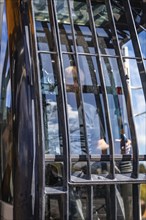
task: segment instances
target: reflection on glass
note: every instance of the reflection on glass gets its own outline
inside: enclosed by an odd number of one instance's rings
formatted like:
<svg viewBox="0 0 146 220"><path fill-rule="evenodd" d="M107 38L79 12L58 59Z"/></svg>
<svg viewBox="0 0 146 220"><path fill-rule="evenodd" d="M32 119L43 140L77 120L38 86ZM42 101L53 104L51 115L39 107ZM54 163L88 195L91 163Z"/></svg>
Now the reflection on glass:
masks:
<svg viewBox="0 0 146 220"><path fill-rule="evenodd" d="M100 84L100 81L99 76L97 64L96 57L92 56L86 56L80 55L79 58L79 65L82 70L84 73L84 80L83 85L86 86L94 85L96 88L97 90L97 86L101 85Z"/></svg>
<svg viewBox="0 0 146 220"><path fill-rule="evenodd" d="M141 31L138 35L140 44L141 45L142 55L144 57L146 57L146 47L143 45L146 45L146 29L142 30ZM145 25L146 25L146 24L145 23Z"/></svg>
<svg viewBox="0 0 146 220"><path fill-rule="evenodd" d="M99 154L100 150L104 150L108 148L108 146L105 141L101 136L100 125L100 121L97 108L99 109L101 107L100 101L98 108L94 96L94 89L93 91L93 95L91 94L89 98L90 100L92 96L93 103L87 102L87 97L84 90L83 86L85 83L85 77L86 75L80 67L79 70L79 74L76 67L77 66L70 66L66 67L65 63L67 59L66 60L66 56L64 56L65 75L65 79L67 95L68 118L70 130L70 137L71 153L79 154L84 153ZM82 99L84 100L81 100L81 94L82 95ZM100 100L100 97L98 97L98 100ZM90 92L89 93L87 92L88 96ZM81 102L84 101L83 103Z"/></svg>
<svg viewBox="0 0 146 220"><path fill-rule="evenodd" d="M37 42L38 50L47 51L54 51L54 40L53 33L51 29L50 23L45 21L36 21L36 32Z"/></svg>
<svg viewBox="0 0 146 220"><path fill-rule="evenodd" d="M107 11L105 3L101 2L102 1L96 2L98 1L92 1L92 6L93 10L94 20L96 27L96 33L98 38L100 53L103 54L115 55L115 51L113 42L112 37L112 35L110 25Z"/></svg>
<svg viewBox="0 0 146 220"><path fill-rule="evenodd" d="M77 177L81 178L86 179L87 177L88 170L87 163L86 161L82 161L80 162L73 162L71 168L71 175Z"/></svg>
<svg viewBox="0 0 146 220"><path fill-rule="evenodd" d="M65 201L64 198L64 196L62 195L55 194L57 195L46 195L45 202L45 219L52 219L61 220L61 219L63 220L64 218L63 205Z"/></svg>
<svg viewBox="0 0 146 220"><path fill-rule="evenodd" d="M58 108L57 100L58 90L56 75L57 72L56 67L56 57L52 56L52 58L50 54L40 54L40 64L41 76L40 74L41 86L42 96L43 112L45 139L45 149L46 153L53 154L61 154L62 152L61 148L62 146L62 136L59 127Z"/></svg>
<svg viewBox="0 0 146 220"><path fill-rule="evenodd" d="M120 74L118 66L117 59L115 58L110 58L104 57L106 58L102 58L102 64L105 80L108 97L109 106L111 122L113 135L115 143L115 153L118 154L122 153L123 154L128 154L130 153L131 141L128 141L130 138L130 132L128 123L128 119L126 109L126 104L125 99L123 93L122 82L121 84ZM121 147L120 147L123 135L126 135L127 139L127 145L125 142L127 149L125 152L121 152Z"/></svg>
<svg viewBox="0 0 146 220"><path fill-rule="evenodd" d="M96 32L98 37L99 46L100 52L101 54L116 55L115 52L114 45L112 41L112 34L109 26L107 24L105 28L105 26L103 26L96 28Z"/></svg>
<svg viewBox="0 0 146 220"><path fill-rule="evenodd" d="M88 219L87 212L88 208L89 210L88 203L88 194L87 187L70 187L69 202L69 208L70 212L69 215L69 219L74 220L74 219L79 220L83 220Z"/></svg>
<svg viewBox="0 0 146 220"><path fill-rule="evenodd" d="M94 44L93 46L94 39L93 41L92 33L89 27L90 26L75 26L76 34L77 44L77 48L79 52L91 53L95 53Z"/></svg>
<svg viewBox="0 0 146 220"><path fill-rule="evenodd" d="M144 96L144 92L142 88L142 85L141 80L139 74L138 65L138 61L134 59L125 59L124 62L124 64L126 68L127 74L129 78L129 87L131 96L133 111L135 124L136 128L137 138L139 149L140 154L145 154L146 150L145 148L146 138L146 127L145 123L146 119L146 104Z"/></svg>
<svg viewBox="0 0 146 220"><path fill-rule="evenodd" d="M72 33L71 29L71 25L69 24L65 24L59 23L60 39L61 43L61 47L62 51L74 52L73 41Z"/></svg>
<svg viewBox="0 0 146 220"><path fill-rule="evenodd" d="M117 185L116 191L117 205L117 217L118 217L120 217L116 219L130 220L133 220L133 202L132 189L132 185L130 184L123 184L121 185ZM121 215L122 218L120 218Z"/></svg>
<svg viewBox="0 0 146 220"><path fill-rule="evenodd" d="M49 21L48 10L48 5L46 3L48 2L45 0L33 0L33 4L35 16L36 20Z"/></svg>
<svg viewBox="0 0 146 220"><path fill-rule="evenodd" d="M109 173L110 171L110 163L108 162L103 162L105 161L100 162L99 160L99 162L95 161L96 162L91 162L90 167L91 165L91 174L95 175L99 175L102 179L101 175L102 177L102 173L105 178Z"/></svg>
<svg viewBox="0 0 146 220"><path fill-rule="evenodd" d="M135 57L135 54L133 46L133 41L132 43L129 27L127 21L127 20L124 7L123 6L122 1L118 0L119 1L116 0L112 1L112 8L115 22L118 36L119 41L122 54L124 55L122 56L128 56ZM128 48L128 52L126 55L124 49L125 47Z"/></svg>
<svg viewBox="0 0 146 220"><path fill-rule="evenodd" d="M136 5L132 2L131 1L131 6L133 14L133 16L135 24L137 31L138 36L141 48L143 57L146 57L146 48L144 46L146 43L146 31L145 26L146 28L145 12L144 10L145 6L145 2L139 1L137 5Z"/></svg>
<svg viewBox="0 0 146 220"><path fill-rule="evenodd" d="M46 163L45 172L45 185L47 186L58 187L63 185L63 164L61 163Z"/></svg>

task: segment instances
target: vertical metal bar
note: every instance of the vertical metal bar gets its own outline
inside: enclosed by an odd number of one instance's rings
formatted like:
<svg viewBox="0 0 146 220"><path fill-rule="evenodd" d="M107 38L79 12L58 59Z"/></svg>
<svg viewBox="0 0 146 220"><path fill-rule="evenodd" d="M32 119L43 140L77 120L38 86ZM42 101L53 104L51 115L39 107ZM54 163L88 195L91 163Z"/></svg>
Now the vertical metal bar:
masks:
<svg viewBox="0 0 146 220"><path fill-rule="evenodd" d="M128 117L128 119L130 127L133 150L133 167L132 176L133 178L137 178L138 176L138 165L139 167L138 158L138 148L136 134L135 126L133 117L131 100L130 95L128 84L127 80L126 82L126 77L125 73L124 68L122 57L118 40L116 29L116 27L113 15L112 8L110 0L107 0L106 2L108 14L111 25L111 29L114 37L113 38L114 43L116 52L119 57L117 60L117 61L119 65L119 70L122 83L123 87L123 90L125 98L127 105L126 105Z"/></svg>
<svg viewBox="0 0 146 220"><path fill-rule="evenodd" d="M140 212L141 207L140 204L140 185L136 184L133 184L132 187L133 191L132 196L133 194L133 220L140 220L141 219Z"/></svg>
<svg viewBox="0 0 146 220"><path fill-rule="evenodd" d="M136 57L140 57L141 58L140 62L138 61L137 63L139 71L140 76L143 89L145 98L146 100L146 72L144 62L142 55L141 49L139 41L137 34L136 26L135 25L134 18L132 12L131 6L130 5L130 1L128 0L122 0L123 2L124 8L125 6L125 11L127 19L127 23L128 23L131 36Z"/></svg>
<svg viewBox="0 0 146 220"><path fill-rule="evenodd" d="M109 213L106 214L109 216L109 220L114 220L112 219L117 220L117 199L116 195L117 185L111 185L109 186L110 188L110 196L109 194L110 198L109 196L107 203L108 201L110 208Z"/></svg>
<svg viewBox="0 0 146 220"><path fill-rule="evenodd" d="M85 122L85 113L83 103L83 98L81 89L79 91L79 97L80 95L79 99L80 103L78 103L77 102L78 108L80 104L81 108L81 111L83 119L83 127L85 143L86 152L87 166L87 174L89 179L91 179L91 173L90 160L88 144L87 139L87 131L85 125L86 125ZM80 89L81 87L81 84L79 74L79 61L77 49L75 34L73 19L71 8L69 0L67 0L67 4L68 4L70 18L72 34L73 36L73 44L75 52L76 62L77 71L78 77L78 82ZM93 216L92 211L92 197L90 191L92 190L89 190L88 193L89 202L88 205L89 209L88 216L89 214L88 218L93 219L92 216Z"/></svg>
<svg viewBox="0 0 146 220"><path fill-rule="evenodd" d="M68 191L69 171L69 167L70 159L68 156L68 138L69 134L68 130L67 117L66 118L67 113L67 109L64 91L65 91L63 82L63 78L61 74L62 71L63 73L63 61L61 51L61 45L59 35L59 29L56 14L57 16L57 14L54 1L52 0L50 1L48 0L48 9L50 13L51 27L52 28L53 28L54 37L56 45L55 45L58 56L58 61L57 65L58 73L57 77L58 85L58 92L59 90L58 96L59 94L58 103L58 107L59 109L58 114L59 120L60 120L64 123L62 124L59 123L60 128L62 132L63 138L63 143L64 149L63 147L64 163L64 168L63 175L64 173L63 184L64 190ZM66 198L67 199L63 201L67 204L64 206L63 214L64 213L66 220L69 218L69 195L67 192Z"/></svg>
<svg viewBox="0 0 146 220"><path fill-rule="evenodd" d="M86 155L88 167L88 176L89 180L91 177L90 162L89 151L87 139L87 131L85 125L85 113L83 103L82 91L80 89L79 94L79 103L77 103L78 107L81 105L81 109L83 120L83 128L85 141L85 145L87 154ZM73 37L73 44L75 52L76 62L77 71L78 77L78 81L79 87L81 88L81 85L79 74L79 61L77 49L75 34L73 19L72 13L71 11L71 7L69 1L70 0L67 0L69 11L71 26L72 33Z"/></svg>
<svg viewBox="0 0 146 220"><path fill-rule="evenodd" d="M32 78L34 86L34 101L36 130L35 138L36 144L36 156L37 160L36 165L36 170L38 181L36 184L36 189L38 192L38 196L36 193L36 203L35 205L36 211L35 215L36 219L40 220L44 219L45 207L45 197L44 193L45 189L45 153L44 149L45 149L44 145L44 141L43 122L43 114L41 106L42 100L41 101L41 96L40 79L40 75L37 52L37 47L36 38L37 40L36 34L35 23L34 12L33 3L31 0L29 3L29 9L30 29L30 33L35 33L30 35L31 41L31 52L32 52L31 56L33 57L32 67L33 71Z"/></svg>
<svg viewBox="0 0 146 220"><path fill-rule="evenodd" d="M114 150L114 144L112 130L110 118L110 114L108 100L107 94L105 81L104 78L103 70L101 64L101 57L99 47L99 45L96 33L96 29L95 25L94 20L92 9L91 2L90 0L86 0L88 8L89 13L89 17L91 25L91 29L93 34L94 42L95 46L98 56L96 56L97 63L99 71L99 75L101 83L101 88L103 96L104 107L106 120L107 124L107 130L109 139L110 153L110 172L111 178L115 178L115 171Z"/></svg>

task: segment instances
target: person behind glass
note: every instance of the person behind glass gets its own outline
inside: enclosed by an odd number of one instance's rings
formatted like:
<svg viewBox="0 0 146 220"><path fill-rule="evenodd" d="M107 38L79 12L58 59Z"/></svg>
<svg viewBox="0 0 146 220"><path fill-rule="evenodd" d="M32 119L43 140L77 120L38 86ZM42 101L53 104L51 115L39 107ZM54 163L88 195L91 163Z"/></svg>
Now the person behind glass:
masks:
<svg viewBox="0 0 146 220"><path fill-rule="evenodd" d="M74 105L73 100L72 93L70 93L70 85L73 84L74 90L73 90L76 95L76 100L79 95L79 90L77 68L74 66L70 66L65 69L66 89L67 93L68 109L68 114L70 129L70 152L79 154L83 152L81 152L81 148L79 144L79 138L77 134L77 130L79 129L76 125L78 121L77 117L82 118L82 114L80 111L81 106L79 106L78 111L79 116L75 117L75 114L73 108ZM104 139L102 135L99 116L97 113L97 108L94 106L90 104L83 102L85 116L87 135L88 145L89 149L89 153L98 154L100 149L100 151L105 150L109 148L109 146ZM75 191L71 191L71 206L72 214L75 214L75 216L79 216L80 219L84 219L83 209L80 196L77 189L73 190ZM121 154L128 154L130 153L131 145L131 141L127 138L123 144L123 139L121 139ZM73 169L75 173L76 171L74 170L78 170L82 171L83 170L82 165L85 164L81 162L73 164ZM81 86L82 87L84 83L84 74L82 70L80 68L79 73L79 74ZM96 171L98 166L102 166L100 163L96 162L91 165L91 170L92 174L95 165ZM124 210L122 211L120 211L124 214L122 219L124 220L127 215ZM119 193L117 196L119 201L123 201ZM108 173L107 166L104 166L105 168L106 173ZM103 165L107 165L104 162ZM126 219L130 220L132 219L128 218ZM70 79L72 82L73 83L70 83ZM121 206L121 210L124 208L122 207ZM106 187L105 189L105 194L106 192ZM71 79L72 77L74 79L72 80ZM124 146L124 150L123 152L123 148ZM77 107L76 110L77 112ZM100 173L95 173L98 174Z"/></svg>
<svg viewBox="0 0 146 220"><path fill-rule="evenodd" d="M84 74L82 70L80 68L79 73L79 74L81 86L79 86L78 81L78 77L77 70L76 66L70 66L66 68L65 69L65 79L66 83L67 99L68 116L70 131L70 150L71 154L80 154L85 153L83 152L87 150L81 149L80 142L80 138L84 139L84 134L80 134L80 128L84 126L83 123L82 107L80 104L77 108L76 104L78 98L80 101L79 95L79 91L83 92L82 91L82 89L84 82ZM97 108L89 103L83 102L83 105L85 117L85 124L87 133L87 137L88 149L90 154L95 154L99 153L101 150L107 150L109 146L105 141L102 134L101 129L101 125L98 113L97 112ZM70 86L73 86L73 93L71 90Z"/></svg>

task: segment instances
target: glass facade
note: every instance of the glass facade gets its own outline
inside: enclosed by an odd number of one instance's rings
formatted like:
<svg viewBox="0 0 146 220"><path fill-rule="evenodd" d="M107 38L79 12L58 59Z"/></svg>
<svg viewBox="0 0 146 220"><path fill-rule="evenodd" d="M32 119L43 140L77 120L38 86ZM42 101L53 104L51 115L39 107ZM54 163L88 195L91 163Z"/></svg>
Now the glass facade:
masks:
<svg viewBox="0 0 146 220"><path fill-rule="evenodd" d="M23 42L19 42L20 46L15 57L15 50L12 45L13 40L2 36L1 57L0 63L2 71L0 77L0 120L1 124L0 131L0 200L14 205L14 219L18 220L21 215L21 205L25 203L24 212L28 211L28 215L24 215L23 220L29 219L34 220L123 220L143 220L146 212L146 51L145 47L146 39L146 2L142 0L34 0L32 1L21 1L20 8L22 23ZM14 176L13 187L11 174L9 173L8 190L3 185L4 178L7 165L12 169L12 154L14 157L21 156L12 172ZM12 141L16 131L9 127L13 119L18 131L16 141ZM21 62L16 63L13 73L9 72L10 64L19 59ZM26 106L19 108L23 97L27 99ZM4 142L5 127L8 131L6 141L10 140L8 144ZM24 179L19 171L21 167L25 168ZM7 50L8 44L10 48L10 53L14 58L9 58ZM4 196L5 188L9 194ZM10 87L12 79L13 91ZM24 142L23 137L29 136ZM24 183L29 178L29 184ZM7 34L11 32L10 26ZM10 97L12 92L13 102ZM13 201L13 191L15 196Z"/></svg>
<svg viewBox="0 0 146 220"><path fill-rule="evenodd" d="M138 196L139 184L142 180L138 169L139 165L145 167L145 162L139 160L145 159L146 149L146 127L144 121L146 121L146 108L145 93L146 76L144 62L145 64L145 48L144 50L146 20L144 18L144 13L145 3L142 1L120 1L116 0L106 1L80 1L55 0L46 2L33 1L33 6L36 30L37 48L38 53L42 100L43 115L45 138L46 176L46 184L48 184L48 179L56 181L47 185L51 191L47 191L46 214L46 219L51 217L54 219L65 219L68 212L69 219L124 219L129 220L141 218L138 210L135 216L134 206L140 204L140 197ZM57 208L58 212L54 211L52 190L59 188L61 191L54 195L54 202L57 198ZM61 200L68 200L67 212L59 212L62 208ZM56 158L60 158L60 162L51 162L52 154ZM67 165L68 173L66 173L65 165ZM64 128L66 132L65 136L63 133ZM61 82L62 87L58 86ZM50 176L50 167L52 167ZM137 191L137 195L133 194Z"/></svg>

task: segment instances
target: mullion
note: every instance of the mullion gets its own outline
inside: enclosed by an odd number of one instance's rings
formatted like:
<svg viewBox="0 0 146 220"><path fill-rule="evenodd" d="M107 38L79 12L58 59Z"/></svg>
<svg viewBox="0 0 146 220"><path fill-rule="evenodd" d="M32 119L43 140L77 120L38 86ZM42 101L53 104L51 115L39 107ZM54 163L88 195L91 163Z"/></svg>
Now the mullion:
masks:
<svg viewBox="0 0 146 220"><path fill-rule="evenodd" d="M91 73L91 77L92 85L90 86L86 85L88 86L85 85L83 88L83 93L92 93L94 95L97 109L98 109L98 106L102 106L100 97L101 91L101 86L98 86L100 82L97 82L97 79L94 73L94 71L90 71ZM103 114L102 107L100 110L102 111L99 113L100 119L101 117L101 122L103 122L103 126L105 130L104 116ZM91 58L90 64L87 65L91 67L90 68L94 70L94 66L92 60L92 56L89 56L90 60ZM89 62L89 59L86 60ZM84 57L86 57L85 55Z"/></svg>
<svg viewBox="0 0 146 220"><path fill-rule="evenodd" d="M137 34L136 27L134 22L134 18L133 17L131 8L129 0L122 0L123 2L123 6L124 4L127 20L129 27L130 32L133 44L134 49L136 56L141 58L140 62L137 62L137 64L140 74L141 81L144 93L145 99L146 101L146 72L144 63L143 59L140 45L139 40Z"/></svg>
<svg viewBox="0 0 146 220"><path fill-rule="evenodd" d="M120 70L119 72L120 74L123 87L123 90L125 98L127 105L126 105L128 117L129 123L131 130L131 135L133 150L133 167L132 176L136 178L138 177L138 165L139 167L138 160L138 147L136 135L136 131L134 122L133 117L131 99L130 94L127 81L126 80L126 79L123 62L122 60L122 56L120 50L119 43L117 39L118 39L116 29L116 27L113 15L112 8L110 0L107 0L106 3L109 17L111 24L111 29L113 33L114 39L115 48L117 55L118 53L119 59L118 58L117 61L119 65Z"/></svg>
<svg viewBox="0 0 146 220"><path fill-rule="evenodd" d="M71 160L70 155L70 149L68 149L68 144L70 143L69 128L68 120L67 107L67 97L66 90L63 83L63 75L62 76L62 82L60 83L60 87L62 87L64 92L63 97L64 97L63 108L65 116L64 117L63 122L65 119L65 123L64 130L63 130L65 134L64 134L66 142L65 144L66 148L64 152L65 157L64 161L64 165L65 169L64 170L65 178L64 183L65 181L66 185L67 192L69 192L69 188L67 183L68 183L70 179L71 169L70 171L71 167L70 164ZM56 16L57 14L56 9L54 3L54 1L51 1L52 6L54 10L54 16L55 22L54 24L56 28L56 34L58 45L58 49L57 51L60 58L60 68L62 71L62 73L64 73L63 63L63 59L62 55L63 55L61 48L61 43L59 35L59 27L57 22L57 18ZM65 220L69 219L69 193L67 193L66 196L66 204L64 207L64 213L66 213ZM61 103L60 103L61 105L63 104ZM74 54L73 52L72 54Z"/></svg>
<svg viewBox="0 0 146 220"><path fill-rule="evenodd" d="M87 130L85 126L86 124L84 107L83 102L83 95L81 90L79 90L79 94L80 98L79 96L80 101L81 109L83 120L83 124L84 138L86 151L87 165L87 173L88 179L91 179L91 172L90 161L89 150L87 138ZM75 52L77 72L78 76L78 83L81 89L81 84L79 74L79 60L78 56L76 40L75 36L75 32L73 19L72 15L71 8L69 1L70 0L67 0L68 7L69 9L69 13L71 24L72 33L73 37L73 44ZM88 214L91 219L91 220L93 219L92 216L92 197L90 192L89 194L88 192L89 205L88 210L89 210ZM79 103L76 104L79 105ZM89 192L91 190L87 191ZM82 143L81 146L82 148Z"/></svg>
<svg viewBox="0 0 146 220"><path fill-rule="evenodd" d="M91 173L90 166L90 162L89 151L87 139L87 131L85 125L86 120L85 119L85 115L84 111L83 100L82 92L80 89L79 94L79 101L77 98L77 106L78 108L80 104L82 108L81 109L83 120L83 127L85 142L86 153L87 159L87 166L88 164L87 169L88 177L90 180ZM79 74L79 61L77 49L77 46L75 38L75 33L74 24L72 16L71 8L70 5L69 0L67 0L69 11L71 26L73 38L73 43L75 54L76 61L75 59L77 69L78 79L78 83L80 88L81 88L81 84ZM81 127L80 128L81 130Z"/></svg>
<svg viewBox="0 0 146 220"><path fill-rule="evenodd" d="M68 190L68 183L67 185L68 179L68 146L67 131L68 131L66 123L66 107L64 101L64 95L62 90L63 88L63 80L61 74L59 70L62 70L62 65L61 67L62 61L62 59L60 51L60 44L61 46L59 39L58 25L56 16L56 12L54 4L54 1L51 0L51 1L48 0L48 10L50 13L51 18L50 19L50 24L52 25L52 29L54 34L54 39L56 39L55 44L55 46L54 44L58 56L56 57L58 58L57 63L57 67L58 73L57 77L58 85L58 91L59 91L57 99L58 107L59 111L58 112L58 117L63 123L63 125L62 125L59 120L59 128L62 132L63 142L63 146L65 146L63 149L64 160L64 164L63 175L64 176L63 181L63 188L66 190ZM68 203L69 199L68 194L67 192L66 199L66 206L67 207L63 206L64 211L63 212L66 217L66 219L68 219L69 213L69 208ZM60 58L60 60L58 59ZM59 58L58 57L59 55Z"/></svg>
<svg viewBox="0 0 146 220"><path fill-rule="evenodd" d="M36 191L37 201L35 205L36 213L36 217L39 219L44 219L44 213L45 205L44 200L45 180L45 150L44 152L45 147L43 139L43 132L44 134L43 125L43 118L42 107L41 103L42 103L41 97L40 80L40 71L38 59L37 48L37 39L35 23L35 16L33 12L34 12L33 2L32 1L28 3L30 7L28 7L29 13L29 17L31 25L29 26L30 28L30 33L34 33L35 34L31 34L31 44L32 48L31 48L33 59L32 66L34 74L33 75L34 92L35 96L34 100L35 108L37 109L35 112L35 118L36 128L38 128L34 131L36 132L35 136L36 150L36 159L37 157L36 163L36 167L35 172L37 172L37 176L36 185L38 185Z"/></svg>
<svg viewBox="0 0 146 220"><path fill-rule="evenodd" d="M133 202L133 220L141 220L140 211L141 208L140 203L140 185L138 184L133 184L132 187Z"/></svg>
<svg viewBox="0 0 146 220"><path fill-rule="evenodd" d="M103 71L101 64L101 57L99 47L99 45L96 33L96 29L95 25L94 20L91 3L90 0L86 0L89 12L89 18L91 22L91 27L95 44L96 51L98 55L96 58L98 67L100 80L101 82L101 86L103 94L103 98L105 114L106 118L107 126L107 130L109 138L110 154L110 172L111 178L115 179L113 178L115 177L114 156L114 144L112 131L110 118L109 107L107 93L106 88Z"/></svg>

